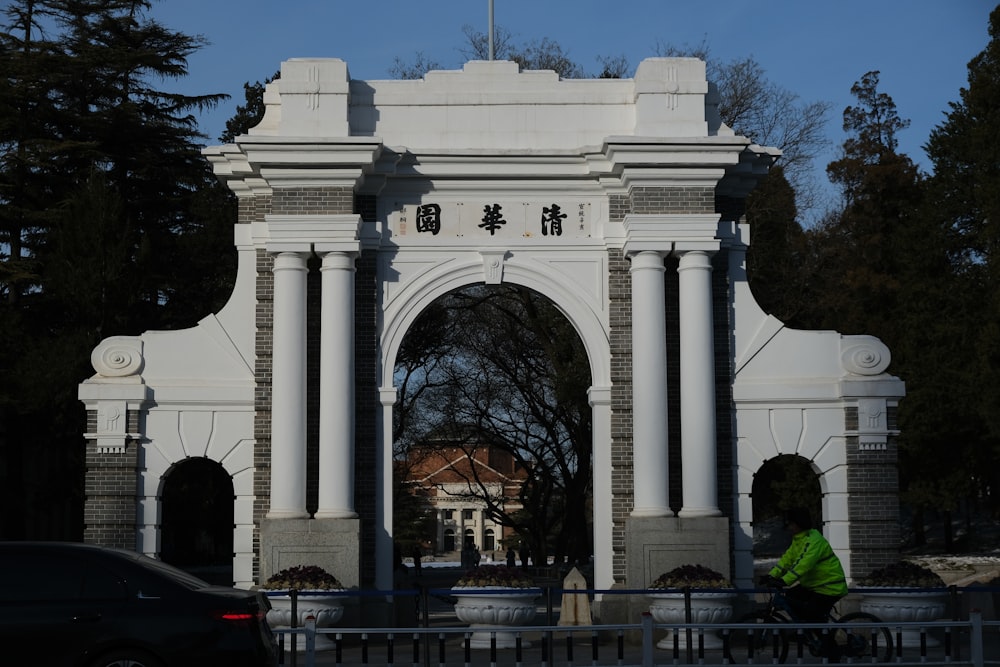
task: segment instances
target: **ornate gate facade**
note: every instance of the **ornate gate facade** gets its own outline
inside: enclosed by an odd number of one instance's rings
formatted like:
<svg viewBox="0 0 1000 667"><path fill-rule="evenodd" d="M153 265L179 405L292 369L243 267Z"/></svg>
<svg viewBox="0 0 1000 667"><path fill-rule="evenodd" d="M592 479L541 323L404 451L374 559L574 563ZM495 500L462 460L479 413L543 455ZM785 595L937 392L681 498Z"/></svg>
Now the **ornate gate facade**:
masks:
<svg viewBox="0 0 1000 667"><path fill-rule="evenodd" d="M821 479L826 534L849 567L866 569L891 557L897 528L894 413L904 385L887 373L889 351L875 338L789 330L759 309L748 288L743 262L750 234L741 217L742 202L779 153L753 144L721 124L701 60L661 58L642 62L632 80L562 80L549 71L520 71L514 62L469 62L461 71L435 71L416 81L357 81L338 59L294 59L282 64L281 78L267 86L265 118L235 143L205 150L217 173L239 197L237 286L228 305L190 330L108 338L93 353L96 375L80 384L80 396L89 409L87 539L159 553L159 492L165 470L188 456L218 460L234 479L234 580L245 587L292 563L328 566L349 586L392 588L392 453L393 367L402 339L420 312L440 295L469 284L517 283L546 295L565 314L586 346L592 379L595 588L641 588L668 567L695 561L731 573L738 584L752 578L751 478L763 461L785 452L807 457Z"/></svg>

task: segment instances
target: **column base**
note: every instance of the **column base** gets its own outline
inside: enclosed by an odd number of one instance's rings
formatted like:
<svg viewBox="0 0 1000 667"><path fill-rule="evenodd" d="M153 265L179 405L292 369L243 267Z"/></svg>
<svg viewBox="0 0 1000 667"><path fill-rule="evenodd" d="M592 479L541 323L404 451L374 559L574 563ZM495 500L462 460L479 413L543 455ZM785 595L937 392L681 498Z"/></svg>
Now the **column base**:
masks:
<svg viewBox="0 0 1000 667"><path fill-rule="evenodd" d="M652 518L631 516L626 521L627 584L629 588L646 588L661 574L681 565L697 564L709 567L730 577L730 523L727 517L674 517Z"/></svg>
<svg viewBox="0 0 1000 667"><path fill-rule="evenodd" d="M355 512L350 510L319 510L314 514L314 518L318 520L325 519L351 519L358 518L359 515Z"/></svg>
<svg viewBox="0 0 1000 667"><path fill-rule="evenodd" d="M660 575L681 565L696 564L711 568L730 577L730 520L725 517L640 517L633 515L628 518L625 525L626 563L626 588L631 589L645 589ZM649 598L643 594L624 594L620 596L605 596L604 602L609 602L608 598L621 598L602 606L601 623L606 622L603 615L606 607L609 617L619 618L634 619L649 610Z"/></svg>
<svg viewBox="0 0 1000 667"><path fill-rule="evenodd" d="M278 571L289 567L301 565L313 565L321 567L337 577L346 588L354 588L360 586L360 547L361 539L360 520L356 518L302 519L276 519L267 517L260 522L260 583Z"/></svg>
<svg viewBox="0 0 1000 667"><path fill-rule="evenodd" d="M271 510L266 513L265 518L275 520L287 520L308 519L310 515L308 512L297 510Z"/></svg>
<svg viewBox="0 0 1000 667"><path fill-rule="evenodd" d="M641 518L660 518L675 517L674 512L668 508L636 508L630 513L630 517Z"/></svg>
<svg viewBox="0 0 1000 667"><path fill-rule="evenodd" d="M684 507L678 512L677 517L683 518L717 517L723 515L720 509L711 507L695 508Z"/></svg>

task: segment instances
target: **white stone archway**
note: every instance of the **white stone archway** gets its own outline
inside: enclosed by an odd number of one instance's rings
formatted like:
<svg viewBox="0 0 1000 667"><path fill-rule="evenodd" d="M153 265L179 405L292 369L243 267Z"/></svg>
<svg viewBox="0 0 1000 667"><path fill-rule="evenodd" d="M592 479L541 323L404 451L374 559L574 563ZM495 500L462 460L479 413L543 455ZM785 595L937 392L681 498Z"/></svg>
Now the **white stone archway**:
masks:
<svg viewBox="0 0 1000 667"><path fill-rule="evenodd" d="M391 410L396 397L391 373L400 342L417 315L436 297L466 284L513 282L549 296L576 328L587 350L593 381L596 587L642 588L666 567L693 561L731 572L742 585L751 571L749 481L762 460L780 452L805 453L823 473L829 538L856 570L886 560L889 551L870 537L891 530L895 515L895 406L904 393L901 380L888 374L889 351L873 337L790 330L756 306L743 265L750 232L742 220L742 202L780 153L738 136L721 122L703 62L689 57L643 60L632 79L570 81L550 71L523 72L512 62L470 62L457 71L436 71L414 81L353 81L342 59L289 59L264 94L266 112L260 124L231 143L204 151L216 173L239 197L237 289L224 310L185 332L156 332L103 342L94 353L95 376L81 383L80 396L88 408L88 540L155 551L157 480L169 464L195 451L225 462L237 488L237 545L256 552L237 552L237 583L250 586L281 567L308 562L329 567L349 586L391 588ZM309 473L319 482L307 491Z"/></svg>

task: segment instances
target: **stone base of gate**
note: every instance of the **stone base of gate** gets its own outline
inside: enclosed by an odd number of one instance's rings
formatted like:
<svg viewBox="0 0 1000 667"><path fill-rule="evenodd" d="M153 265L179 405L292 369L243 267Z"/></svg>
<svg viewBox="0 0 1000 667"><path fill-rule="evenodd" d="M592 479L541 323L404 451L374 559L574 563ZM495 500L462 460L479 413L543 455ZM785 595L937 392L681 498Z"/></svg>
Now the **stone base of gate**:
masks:
<svg viewBox="0 0 1000 667"><path fill-rule="evenodd" d="M336 576L347 589L358 588L360 580L360 547L361 541L360 518L305 519L273 519L263 518L260 527L260 582L264 581L273 574L285 568L300 565L316 565ZM358 621L358 602L356 598L346 597L345 601L345 613L342 624L349 625Z"/></svg>
<svg viewBox="0 0 1000 667"><path fill-rule="evenodd" d="M626 584L623 588L630 590L647 588L661 574L681 565L700 564L730 576L730 523L727 517L629 517L625 525L626 565ZM638 623L649 607L649 598L641 594L607 594L595 612L601 624L626 623Z"/></svg>

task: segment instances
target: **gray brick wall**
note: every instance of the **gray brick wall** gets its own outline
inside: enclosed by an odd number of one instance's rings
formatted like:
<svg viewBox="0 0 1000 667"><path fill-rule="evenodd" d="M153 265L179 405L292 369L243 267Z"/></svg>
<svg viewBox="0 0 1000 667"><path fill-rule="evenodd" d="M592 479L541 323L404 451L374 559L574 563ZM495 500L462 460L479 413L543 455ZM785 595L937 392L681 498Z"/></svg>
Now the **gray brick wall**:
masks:
<svg viewBox="0 0 1000 667"><path fill-rule="evenodd" d="M352 188L344 187L292 187L273 190L273 197L272 212L276 214L292 215L297 214L339 214L352 213L354 206L354 193Z"/></svg>
<svg viewBox="0 0 1000 667"><path fill-rule="evenodd" d="M631 338L631 281L629 272L630 262L623 257L621 250L611 249L608 256L609 276L609 310L611 366L611 411L612 501L613 578L616 584L626 584L625 523L634 504L632 450L632 393L631 370L632 361Z"/></svg>
<svg viewBox="0 0 1000 667"><path fill-rule="evenodd" d="M355 452L355 508L361 519L361 555L375 554L377 479L378 473L376 448L382 444L377 441L377 417L380 413L378 386L377 359L378 349L376 252L368 251L363 253L356 263L355 290ZM364 585L374 585L375 571L375 559L364 557L361 563L360 579Z"/></svg>
<svg viewBox="0 0 1000 667"><path fill-rule="evenodd" d="M632 188L629 193L630 203L630 212L636 214L679 213L715 213L715 193L714 188L703 186L675 187L668 188L643 186Z"/></svg>
<svg viewBox="0 0 1000 667"><path fill-rule="evenodd" d="M252 537L254 557L252 575L255 580L259 578L260 570L259 556L260 550L260 521L269 509L270 492L272 355L273 351L273 257L261 249L256 252L255 372L254 455L254 480L253 484L255 497L253 509L254 528ZM260 195L249 198L240 198L239 203L239 223L263 222L266 214L271 211L273 200L272 195Z"/></svg>
<svg viewBox="0 0 1000 667"><path fill-rule="evenodd" d="M86 444L85 465L85 496L83 541L94 544L136 550L137 486L138 482L137 463L137 443L129 441L122 453L98 453L96 441L90 440ZM88 411L87 421L90 434L96 432L96 411ZM131 410L128 419L131 428L138 418Z"/></svg>
<svg viewBox="0 0 1000 667"><path fill-rule="evenodd" d="M898 559L900 541L899 504L899 488L897 468L898 444L894 438L890 438L885 450L860 449L858 436L847 437L846 447L848 468L848 511L851 552L851 570L853 578L863 577L872 571Z"/></svg>

